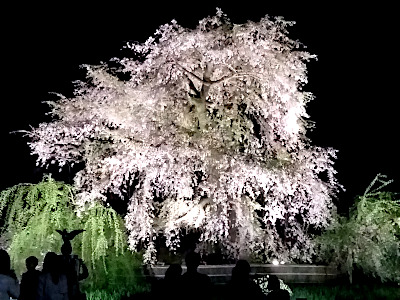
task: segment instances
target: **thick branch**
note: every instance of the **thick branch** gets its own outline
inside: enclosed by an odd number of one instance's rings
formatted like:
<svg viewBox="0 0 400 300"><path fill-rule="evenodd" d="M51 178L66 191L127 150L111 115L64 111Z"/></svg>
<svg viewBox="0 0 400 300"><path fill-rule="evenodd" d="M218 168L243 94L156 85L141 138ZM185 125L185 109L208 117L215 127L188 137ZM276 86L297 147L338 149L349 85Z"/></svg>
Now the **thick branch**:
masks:
<svg viewBox="0 0 400 300"><path fill-rule="evenodd" d="M175 63L178 67L185 72L184 76L185 75L189 81L190 94L190 98L191 102L195 105L196 109L196 113L198 120L198 125L200 129L205 129L207 124L209 121L206 117L206 102L210 88L213 84L217 84L230 79L243 77L250 76L254 78L259 79L255 74L249 73L240 73L236 72L233 68L229 68L232 72L231 74L224 76L219 79L214 81L210 79L212 74L211 68L208 63L203 74L203 78L200 78L199 76L188 70L177 62ZM196 88L193 82L192 77L198 80L202 83L200 91Z"/></svg>
<svg viewBox="0 0 400 300"><path fill-rule="evenodd" d="M205 72L206 77L202 78L201 78L192 72L188 70L182 66L178 63L175 64L186 73L208 86L222 82L230 79L244 77L251 77L260 80L260 78L255 74L247 72L236 72L233 68L229 68L234 72L234 74L230 74L222 77L219 79L214 81L209 79L210 71L208 65Z"/></svg>
<svg viewBox="0 0 400 300"><path fill-rule="evenodd" d="M177 66L188 74L192 76L201 82L206 83L204 80L192 72L188 70L182 66L178 63L176 63Z"/></svg>

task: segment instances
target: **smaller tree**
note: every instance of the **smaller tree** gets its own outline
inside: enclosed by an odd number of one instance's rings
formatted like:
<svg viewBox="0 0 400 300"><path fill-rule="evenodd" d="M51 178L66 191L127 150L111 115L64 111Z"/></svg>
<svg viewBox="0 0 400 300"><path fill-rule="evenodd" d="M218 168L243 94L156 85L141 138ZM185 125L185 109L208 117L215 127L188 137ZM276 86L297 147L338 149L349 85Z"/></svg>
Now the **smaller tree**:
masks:
<svg viewBox="0 0 400 300"><path fill-rule="evenodd" d="M339 217L337 222L322 235L319 239L323 256L332 261L338 265L342 271L348 272L351 283L353 280L353 271L355 266L363 270L364 274L369 274L380 278L382 282L389 281L400 282L400 204L399 200L394 193L381 191L384 186L388 185L391 181L385 181L385 176L378 174L365 191L364 195L356 198L356 202L351 211L349 218ZM378 183L382 184L376 188L372 188Z"/></svg>
<svg viewBox="0 0 400 300"><path fill-rule="evenodd" d="M25 270L25 259L33 254L41 260L48 251L59 253L63 238L55 231L60 228L69 231L76 229L85 229L84 233L77 236L71 241L75 253L79 254L88 267L90 277L83 283L84 289L89 291L104 290L112 291L117 290L121 292L134 293L142 283L140 277L142 258L140 254L130 252L127 248L127 239L124 229L123 221L114 210L97 203L94 203L79 216L75 214L76 209L73 190L71 186L61 182L57 182L49 176L45 176L39 184L20 184L2 191L0 195L0 214L4 222L0 232L4 239L17 275L21 275Z"/></svg>
<svg viewBox="0 0 400 300"><path fill-rule="evenodd" d="M79 224L73 209L73 190L69 185L59 182L54 181L50 176L45 176L41 182L37 184L19 184L2 191L0 195L0 215L3 223L0 231L6 246L11 248L11 255L15 254L12 250L16 247L21 249L19 255L28 257L32 253L39 254L42 258L46 252L52 249L60 249L62 241L59 235L55 230L64 228L70 230L78 228ZM23 270L16 269L18 273ZM36 247L40 246L40 252ZM24 269L24 263L20 266ZM35 230L30 230L33 226Z"/></svg>

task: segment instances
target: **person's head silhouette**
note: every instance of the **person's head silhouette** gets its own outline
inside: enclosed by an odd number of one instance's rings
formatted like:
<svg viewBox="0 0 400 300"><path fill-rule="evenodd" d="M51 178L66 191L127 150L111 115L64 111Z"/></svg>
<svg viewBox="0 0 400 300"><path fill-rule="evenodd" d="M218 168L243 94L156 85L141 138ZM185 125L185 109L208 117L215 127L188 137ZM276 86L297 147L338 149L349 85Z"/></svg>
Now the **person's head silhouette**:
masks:
<svg viewBox="0 0 400 300"><path fill-rule="evenodd" d="M173 280L179 278L182 273L182 268L180 264L171 264L166 271L165 275L165 279L169 280Z"/></svg>
<svg viewBox="0 0 400 300"><path fill-rule="evenodd" d="M201 258L199 253L195 252L190 252L186 255L185 260L188 272L189 271L196 271L198 267L200 264Z"/></svg>
<svg viewBox="0 0 400 300"><path fill-rule="evenodd" d="M28 257L25 261L27 270L30 271L35 270L37 265L38 265L38 260L35 256L32 256Z"/></svg>
<svg viewBox="0 0 400 300"><path fill-rule="evenodd" d="M50 273L51 275L52 280L54 284L58 284L59 281L60 271L59 259L57 254L53 252L48 252L45 256L43 263L43 272L46 273Z"/></svg>
<svg viewBox="0 0 400 300"><path fill-rule="evenodd" d="M268 280L268 284L267 289L270 290L279 290L280 288L280 282L277 276L275 275L269 275Z"/></svg>
<svg viewBox="0 0 400 300"><path fill-rule="evenodd" d="M268 295L270 299L275 299L290 300L290 295L288 291L280 288L280 282L279 278L275 275L269 275L267 289L271 291L269 293Z"/></svg>
<svg viewBox="0 0 400 300"><path fill-rule="evenodd" d="M69 256L72 252L72 247L70 243L68 242L69 243L64 243L61 248L61 251L62 255L67 256Z"/></svg>
<svg viewBox="0 0 400 300"><path fill-rule="evenodd" d="M245 281L249 279L249 277L251 269L250 264L245 260L238 260L235 266L232 270L232 279L238 281Z"/></svg>
<svg viewBox="0 0 400 300"><path fill-rule="evenodd" d="M46 272L53 272L58 271L59 267L59 262L57 254L53 252L48 252L45 256L43 263L43 271Z"/></svg>

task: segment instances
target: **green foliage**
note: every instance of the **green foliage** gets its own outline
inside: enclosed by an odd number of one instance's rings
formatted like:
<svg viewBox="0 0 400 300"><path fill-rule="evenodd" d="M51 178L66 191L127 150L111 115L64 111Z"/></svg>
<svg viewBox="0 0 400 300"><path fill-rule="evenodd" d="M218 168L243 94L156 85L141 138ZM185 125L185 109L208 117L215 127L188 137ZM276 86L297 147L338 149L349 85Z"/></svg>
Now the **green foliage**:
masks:
<svg viewBox="0 0 400 300"><path fill-rule="evenodd" d="M115 250L115 255L122 254L126 246L125 242L126 238L122 229L124 227L121 219L113 209L105 207L97 203L87 210L84 217L84 230L82 240L82 258L87 261L91 261L93 268L96 268L96 262L101 259L106 273L105 257L108 253L109 246L112 246Z"/></svg>
<svg viewBox="0 0 400 300"><path fill-rule="evenodd" d="M142 275L142 256L137 253L132 253L129 251L124 251L124 253L117 256L113 255L107 256L105 260L106 268L103 268L103 263L100 259L96 261L95 271L91 272L88 279L83 286L84 291L106 291L109 293L113 293L114 291L118 291L118 293L126 295L140 293L145 291L149 291L149 287L145 281L144 277Z"/></svg>
<svg viewBox="0 0 400 300"><path fill-rule="evenodd" d="M131 253L127 248L127 239L121 217L110 207L105 207L98 203L93 204L78 216L75 212L73 189L69 185L55 181L49 176L45 176L39 184L20 184L7 189L0 194L0 213L4 220L1 233L5 238L15 271L20 276L25 270L25 259L32 255L38 257L40 262L48 251L59 252L62 244L62 239L60 234L55 231L59 229L65 229L69 231L76 229L85 229L84 233L78 235L72 240L73 252L81 257L88 267L89 276L83 283L83 289L89 291L104 290L110 292L116 290L126 293L134 293L146 288L141 271L142 257L139 253Z"/></svg>
<svg viewBox="0 0 400 300"><path fill-rule="evenodd" d="M87 299L88 300L96 300L100 299L105 300L119 300L124 295L122 292L118 291L110 292L102 290L96 290L86 293Z"/></svg>
<svg viewBox="0 0 400 300"><path fill-rule="evenodd" d="M117 290L119 295L134 294L149 290L149 288L142 273L142 255L138 253L133 253L125 249L118 254L114 253L115 249L111 248L104 257L97 259L88 267L89 271L89 277L83 282L82 289L87 292L96 291L104 291L108 293L113 293Z"/></svg>
<svg viewBox="0 0 400 300"><path fill-rule="evenodd" d="M24 259L31 255L35 255L41 260L48 251L53 251L57 252L61 247L62 241L59 234L54 231L57 229L64 229L71 230L76 229L79 225L80 221L75 215L73 208L73 192L71 187L65 184L55 181L49 176L45 176L41 182L37 184L20 184L12 187L1 192L0 197L0 212L4 218L4 223L0 233L5 236L6 241L16 273L20 275L25 269L25 264Z"/></svg>
<svg viewBox="0 0 400 300"><path fill-rule="evenodd" d="M38 227L38 231L30 233L35 235L34 238L38 238L39 244L46 244L46 239L56 229L62 228L70 229L75 224L70 224L74 216L72 199L73 195L72 188L68 185L52 180L50 176L45 176L41 182L37 184L20 184L7 189L0 193L0 214L4 219L4 224L0 233L6 235L7 241L16 234L20 232L27 227L28 223L34 222Z"/></svg>
<svg viewBox="0 0 400 300"><path fill-rule="evenodd" d="M363 196L358 197L354 206L351 211L349 218L339 218L337 223L327 230L319 239L323 256L327 259L337 264L343 271L347 271L352 282L352 273L355 265L365 273L378 277L383 281L391 281L400 282L400 237L400 201L396 200L394 193L379 191L391 181L383 181L384 176L378 174L366 190ZM382 183L378 188L372 189L377 182Z"/></svg>
<svg viewBox="0 0 400 300"><path fill-rule="evenodd" d="M349 299L356 300L373 300L378 299L395 300L400 299L400 290L397 286L393 286L381 284L355 285L350 285L344 286L343 284L339 285L323 284L291 284L293 292L292 299L322 300Z"/></svg>

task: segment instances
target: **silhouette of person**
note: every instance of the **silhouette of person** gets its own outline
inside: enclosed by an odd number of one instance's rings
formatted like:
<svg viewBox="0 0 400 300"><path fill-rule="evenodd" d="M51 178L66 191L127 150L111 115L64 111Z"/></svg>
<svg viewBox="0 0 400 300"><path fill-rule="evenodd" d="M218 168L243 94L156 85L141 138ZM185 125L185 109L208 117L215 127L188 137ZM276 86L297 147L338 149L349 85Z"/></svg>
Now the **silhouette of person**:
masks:
<svg viewBox="0 0 400 300"><path fill-rule="evenodd" d="M38 270L36 270L36 268L38 264L38 259L34 256L30 256L25 260L27 271L22 276L20 290L20 295L19 300L35 300L36 298L36 292L38 287L39 277L42 273Z"/></svg>
<svg viewBox="0 0 400 300"><path fill-rule="evenodd" d="M232 270L232 276L231 280L227 283L227 291L228 299L265 299L265 296L258 284L253 281L250 277L250 273L251 269L250 264L245 260L238 260L235 266Z"/></svg>
<svg viewBox="0 0 400 300"><path fill-rule="evenodd" d="M208 275L199 273L197 269L200 264L200 254L195 252L190 252L186 255L185 259L187 270L182 276L182 287L184 298L191 299L208 299L211 293L212 284L210 279Z"/></svg>
<svg viewBox="0 0 400 300"><path fill-rule="evenodd" d="M267 300L272 300L276 299L283 300L290 300L290 295L288 291L280 289L280 282L277 276L275 275L269 275L267 289L271 291L272 292L269 292L267 296Z"/></svg>
<svg viewBox="0 0 400 300"><path fill-rule="evenodd" d="M67 279L66 275L62 272L61 264L59 256L53 252L48 252L44 258L43 269L42 273L39 277L39 281L38 286L36 300L68 300L68 288Z"/></svg>
<svg viewBox="0 0 400 300"><path fill-rule="evenodd" d="M69 242L63 244L61 248L61 254L62 252L61 258L62 268L67 277L68 287L69 299L74 300L81 299L85 299L85 294L81 293L79 286L79 281L88 278L88 270L86 266L81 259L80 259L75 255L71 255L72 251L72 247Z"/></svg>
<svg viewBox="0 0 400 300"><path fill-rule="evenodd" d="M0 249L0 300L9 300L11 297L17 299L20 294L20 287L14 271L10 267L10 258L8 254L4 249Z"/></svg>
<svg viewBox="0 0 400 300"><path fill-rule="evenodd" d="M154 294L156 296L155 299L183 299L182 288L182 279L181 281L182 268L180 264L171 264L166 271L164 278L160 280L158 285Z"/></svg>

